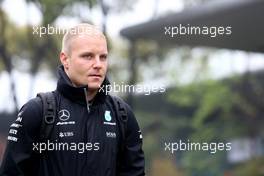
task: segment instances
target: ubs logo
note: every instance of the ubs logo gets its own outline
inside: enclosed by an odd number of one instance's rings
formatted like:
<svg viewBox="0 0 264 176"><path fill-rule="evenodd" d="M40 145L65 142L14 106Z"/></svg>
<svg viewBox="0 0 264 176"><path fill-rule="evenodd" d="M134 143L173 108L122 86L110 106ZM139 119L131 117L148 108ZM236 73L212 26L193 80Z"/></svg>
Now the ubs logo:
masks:
<svg viewBox="0 0 264 176"><path fill-rule="evenodd" d="M58 114L59 118L61 121L65 121L69 119L70 117L70 112L68 110L64 109L63 109L61 110L60 110Z"/></svg>

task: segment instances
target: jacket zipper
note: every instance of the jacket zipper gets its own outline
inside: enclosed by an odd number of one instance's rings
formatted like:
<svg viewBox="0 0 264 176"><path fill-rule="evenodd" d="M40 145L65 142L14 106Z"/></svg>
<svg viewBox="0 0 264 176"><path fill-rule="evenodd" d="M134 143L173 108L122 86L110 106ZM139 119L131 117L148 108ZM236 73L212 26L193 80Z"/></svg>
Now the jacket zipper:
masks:
<svg viewBox="0 0 264 176"><path fill-rule="evenodd" d="M86 88L84 88L85 99L86 101L86 107L89 115L90 111L90 105L88 99L88 92Z"/></svg>

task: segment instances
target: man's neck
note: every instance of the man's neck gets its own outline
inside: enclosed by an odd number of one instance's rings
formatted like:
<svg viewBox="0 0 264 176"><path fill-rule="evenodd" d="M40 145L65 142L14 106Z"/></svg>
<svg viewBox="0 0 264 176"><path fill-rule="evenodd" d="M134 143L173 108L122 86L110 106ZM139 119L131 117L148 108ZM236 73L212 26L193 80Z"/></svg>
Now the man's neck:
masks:
<svg viewBox="0 0 264 176"><path fill-rule="evenodd" d="M98 91L98 89L90 89L89 91L89 86L87 91L86 89L87 92L86 93L87 97L86 97L88 101L91 101L96 95ZM72 82L72 85L75 87L79 87L77 85Z"/></svg>
<svg viewBox="0 0 264 176"><path fill-rule="evenodd" d="M96 95L98 91L99 90L88 90L87 95L88 102L89 101L91 101Z"/></svg>

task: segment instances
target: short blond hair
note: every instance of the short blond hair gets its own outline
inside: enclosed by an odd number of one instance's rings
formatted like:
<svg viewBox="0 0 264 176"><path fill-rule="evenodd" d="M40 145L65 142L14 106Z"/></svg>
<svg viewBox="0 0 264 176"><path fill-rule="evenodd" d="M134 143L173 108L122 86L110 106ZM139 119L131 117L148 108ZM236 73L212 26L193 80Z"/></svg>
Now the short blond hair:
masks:
<svg viewBox="0 0 264 176"><path fill-rule="evenodd" d="M62 41L62 45L61 52L63 52L69 54L70 54L71 50L71 46L70 44L72 39L77 36L82 35L88 35L92 37L101 37L105 38L105 36L97 26L92 25L88 23L81 23L77 25L73 27L72 27L69 29L67 31L64 35Z"/></svg>

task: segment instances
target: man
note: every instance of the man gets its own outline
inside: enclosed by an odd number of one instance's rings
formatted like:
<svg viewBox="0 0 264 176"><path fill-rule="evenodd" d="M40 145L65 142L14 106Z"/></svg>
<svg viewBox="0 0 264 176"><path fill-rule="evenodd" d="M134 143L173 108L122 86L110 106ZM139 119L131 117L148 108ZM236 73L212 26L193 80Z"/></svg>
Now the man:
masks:
<svg viewBox="0 0 264 176"><path fill-rule="evenodd" d="M62 43L62 50L60 54L60 60L62 64L58 69L59 77L57 88L54 92L56 103L57 115L49 139L44 141L40 139L44 113L42 101L39 97L33 99L26 103L21 109L15 122L11 125L8 138L8 143L0 173L5 176L21 175L30 176L105 176L140 176L145 175L144 170L144 155L142 149L142 139L138 124L129 106L123 102L127 113L127 117L125 135L125 139L121 140L121 132L116 111L110 96L106 94L105 89L100 89L109 85L106 75L108 63L108 54L106 38L96 27L88 24L79 24L68 31L64 36Z"/></svg>

